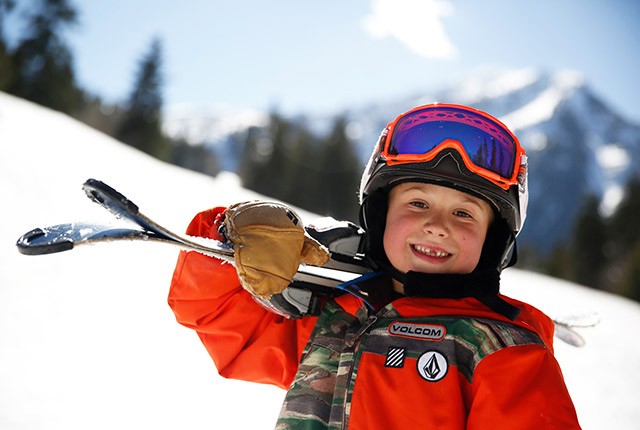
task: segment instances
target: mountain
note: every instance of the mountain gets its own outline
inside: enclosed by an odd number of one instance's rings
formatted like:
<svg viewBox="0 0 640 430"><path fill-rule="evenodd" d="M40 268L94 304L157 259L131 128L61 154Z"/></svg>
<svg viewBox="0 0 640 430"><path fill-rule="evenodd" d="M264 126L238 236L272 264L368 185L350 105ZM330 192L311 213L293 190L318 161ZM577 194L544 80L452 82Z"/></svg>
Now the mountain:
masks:
<svg viewBox="0 0 640 430"><path fill-rule="evenodd" d="M218 376L212 362L194 331L178 325L165 300L178 253L174 248L150 243L126 242L89 246L53 255L27 256L18 253L14 242L22 234L35 227L74 221L114 222L114 217L87 199L80 186L89 176L106 181L135 202L145 214L176 232L183 231L197 210L262 197L240 187L234 174L219 174L216 179L163 163L59 113L0 92L0 198L3 203L0 236L0 429L187 429L191 428L246 429L273 428L285 392L272 386L230 380ZM631 338L627 329L640 325L640 303L549 277L511 268L502 273L502 292L512 297L529 302L549 315L565 321L580 320L579 315L599 315L600 323L593 327L575 329L586 339L586 346L577 349L556 339L554 348L583 429L594 430L613 425L620 430L637 429L640 416L637 400L640 396L640 344ZM314 215L301 214L307 223Z"/></svg>
<svg viewBox="0 0 640 430"><path fill-rule="evenodd" d="M463 104L473 106L497 116L512 129L528 152L530 200L527 221L520 237L520 246L534 248L544 254L569 237L576 217L587 196L596 196L600 201L603 214L611 214L622 197L625 184L631 178L640 176L640 126L625 119L591 90L580 74L571 71L543 72L531 68L496 74L477 75L449 87L395 100L382 101L352 108L330 115L301 114L297 120L319 133L325 133L338 115L345 115L349 122L348 132L357 146L363 167L381 130L400 113L421 104L437 101ZM188 136L193 143L204 143L220 154L225 169L235 170L241 149L238 145L242 131L251 126L261 127L267 122L268 114L254 111L238 111L229 113L219 110L212 114L168 115L164 128L174 136Z"/></svg>

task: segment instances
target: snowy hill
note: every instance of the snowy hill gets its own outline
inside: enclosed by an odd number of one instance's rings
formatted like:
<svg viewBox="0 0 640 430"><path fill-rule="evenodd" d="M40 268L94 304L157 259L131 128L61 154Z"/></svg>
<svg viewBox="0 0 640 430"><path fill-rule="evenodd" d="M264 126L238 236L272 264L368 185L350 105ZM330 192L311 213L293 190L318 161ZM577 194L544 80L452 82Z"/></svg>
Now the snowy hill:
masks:
<svg viewBox="0 0 640 430"><path fill-rule="evenodd" d="M157 244L129 243L98 245L55 255L31 257L18 254L14 241L23 233L35 227L71 221L93 220L112 221L111 216L85 197L80 186L89 177L100 179L115 187L140 206L141 211L170 228L181 232L196 211L212 206L257 197L239 186L234 175L226 173L214 179L158 162L63 115L0 93L0 197L3 203L0 245L0 429L224 428L253 429L272 428L284 393L273 387L220 379L196 335L176 322L165 300L178 251ZM555 317L564 318L576 313L599 312L602 322L595 328L579 329L588 345L578 349L556 341L556 351L584 429L600 429L610 425L614 416L617 429L636 429L640 418L637 400L640 396L640 346L626 334L640 323L640 304L547 277L511 269L502 276L505 293L526 300Z"/></svg>
<svg viewBox="0 0 640 430"><path fill-rule="evenodd" d="M518 136L528 152L530 165L530 218L521 236L521 244L533 246L545 253L557 243L567 238L577 214L586 196L598 196L604 213L610 213L621 199L624 186L629 178L640 176L640 126L626 121L592 92L579 73L568 71L545 73L532 69L523 69L497 74L477 75L442 90L430 91L416 96L384 101L353 108L343 112L347 117L364 166L373 145L383 127L400 113L418 105L435 101L467 104L489 112L503 120ZM263 125L267 117L254 111L214 112L180 111L171 111L166 119L165 129L175 136L185 136L193 142L204 142L214 148L223 148L223 165L232 170L237 163L230 155L238 153L237 144L230 136L246 127ZM299 119L318 132L325 132L333 121L334 115L316 116L312 114Z"/></svg>

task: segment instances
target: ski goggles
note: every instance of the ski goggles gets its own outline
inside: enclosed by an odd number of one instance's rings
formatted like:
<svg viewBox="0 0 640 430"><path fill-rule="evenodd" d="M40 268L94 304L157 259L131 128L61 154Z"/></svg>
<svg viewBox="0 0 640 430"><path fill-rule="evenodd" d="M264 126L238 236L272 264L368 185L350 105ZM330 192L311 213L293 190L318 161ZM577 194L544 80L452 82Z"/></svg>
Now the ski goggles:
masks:
<svg viewBox="0 0 640 430"><path fill-rule="evenodd" d="M387 126L381 154L389 165L410 163L429 162L444 150L450 148L458 152L469 170L506 190L517 183L520 167L525 151L514 134L503 124L492 116L478 110L458 105L444 104L434 104L416 108L401 115Z"/></svg>

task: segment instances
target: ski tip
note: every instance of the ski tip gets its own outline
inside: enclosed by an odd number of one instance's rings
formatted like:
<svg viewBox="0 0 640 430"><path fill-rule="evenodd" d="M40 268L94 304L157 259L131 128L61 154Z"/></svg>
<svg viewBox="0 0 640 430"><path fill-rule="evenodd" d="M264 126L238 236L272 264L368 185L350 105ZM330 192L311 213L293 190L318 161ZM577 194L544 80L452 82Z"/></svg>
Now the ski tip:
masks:
<svg viewBox="0 0 640 430"><path fill-rule="evenodd" d="M584 338L578 333L570 327L560 324L555 324L555 337L561 340L567 344L577 348L581 348L585 346L586 342Z"/></svg>
<svg viewBox="0 0 640 430"><path fill-rule="evenodd" d="M94 202L99 204L111 211L117 214L123 210L129 213L137 214L139 210L138 206L133 203L122 194L110 186L103 182L96 179L90 178L83 185L83 189L88 197Z"/></svg>
<svg viewBox="0 0 640 430"><path fill-rule="evenodd" d="M47 234L46 231L40 228L36 228L21 236L16 243L19 253L26 255L42 255L56 253L71 250L74 246L74 242L66 240L51 242L46 239Z"/></svg>

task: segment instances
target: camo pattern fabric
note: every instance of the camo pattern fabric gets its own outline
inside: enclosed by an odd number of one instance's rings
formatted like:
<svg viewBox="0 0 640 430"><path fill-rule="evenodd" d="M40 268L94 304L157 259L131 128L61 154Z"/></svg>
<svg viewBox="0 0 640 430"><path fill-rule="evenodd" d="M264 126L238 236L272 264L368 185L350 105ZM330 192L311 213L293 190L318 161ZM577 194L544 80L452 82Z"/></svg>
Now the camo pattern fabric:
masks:
<svg viewBox="0 0 640 430"><path fill-rule="evenodd" d="M354 316L344 311L332 300L325 304L323 311L316 324L310 340L303 353L296 376L285 398L276 427L276 429L343 429L342 421L345 416L345 396L349 386L348 381L350 372L353 368L353 354L354 348L347 345L345 339L355 334L365 321L367 316L364 307Z"/></svg>
<svg viewBox="0 0 640 430"><path fill-rule="evenodd" d="M363 354L375 354L387 357L391 348L402 347L406 352L406 359L418 359L425 350L425 342L429 343L429 349L435 350L447 357L449 365L454 366L471 384L475 369L484 357L509 346L534 344L543 345L542 340L534 333L508 323L487 319L451 316L404 318L389 304L376 315L368 317L364 307L354 316L346 312L333 301L329 301L318 320L310 340L303 353L297 374L285 398L275 429L344 429L348 427L352 392L358 371L358 364ZM426 326L431 327L429 334L424 329L417 335L415 331ZM428 336L434 336L433 341L429 341Z"/></svg>

